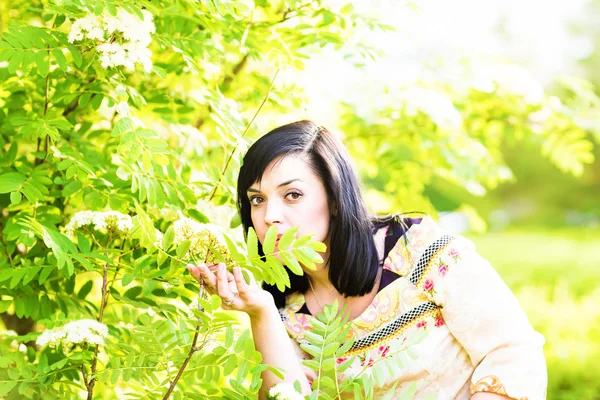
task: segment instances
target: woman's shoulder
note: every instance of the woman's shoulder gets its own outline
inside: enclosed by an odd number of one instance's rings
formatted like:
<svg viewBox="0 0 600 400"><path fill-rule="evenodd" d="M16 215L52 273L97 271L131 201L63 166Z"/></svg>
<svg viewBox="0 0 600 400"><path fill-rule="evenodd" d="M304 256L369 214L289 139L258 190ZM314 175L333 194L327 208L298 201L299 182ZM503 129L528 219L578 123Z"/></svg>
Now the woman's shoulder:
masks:
<svg viewBox="0 0 600 400"><path fill-rule="evenodd" d="M407 228L406 232L398 239L394 246L389 252L384 262L384 268L388 269L402 276L415 275L422 275L423 271L432 260L440 257L447 253L455 254L460 248L460 252L471 251L475 250L472 242L466 238L456 233L450 231L442 227L435 219L428 215L417 218L408 218L410 224Z"/></svg>

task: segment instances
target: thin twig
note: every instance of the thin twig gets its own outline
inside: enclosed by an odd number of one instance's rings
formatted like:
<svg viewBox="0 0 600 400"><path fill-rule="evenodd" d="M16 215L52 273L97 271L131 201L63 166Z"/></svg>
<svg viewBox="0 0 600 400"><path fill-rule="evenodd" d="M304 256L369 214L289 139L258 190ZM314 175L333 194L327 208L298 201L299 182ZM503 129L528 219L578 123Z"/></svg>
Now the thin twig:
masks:
<svg viewBox="0 0 600 400"><path fill-rule="evenodd" d="M87 388L89 384L87 378L85 371L85 369L84 364L81 364L81 368L82 376L84 383L86 387Z"/></svg>
<svg viewBox="0 0 600 400"><path fill-rule="evenodd" d="M50 74L48 73L45 79L45 98L44 103L43 116L45 117L47 113L49 104L49 88ZM41 162L37 157L34 164L36 166L46 161L48 156L49 142L49 137L47 134L45 142L45 155L43 160ZM38 138L37 143L37 151L40 152L41 138ZM50 55L50 50L47 50L49 57Z"/></svg>
<svg viewBox="0 0 600 400"><path fill-rule="evenodd" d="M259 107L255 113L251 120L246 127L240 138L244 138L244 137L249 130L256 118L268 99L273 88L275 81L280 69L278 68L275 73L271 81L270 86L267 93ZM225 165L215 186L208 200L211 201L215 195L218 187L219 187L228 168L230 163L233 156L237 150L239 145L239 140L235 146L230 153L227 160Z"/></svg>
<svg viewBox="0 0 600 400"><path fill-rule="evenodd" d="M99 311L98 322L102 323L104 311L105 310L108 298L108 272L110 263L106 262L104 266L103 277L102 293L100 310ZM93 391L96 380L96 371L98 356L99 349L99 345L96 345L94 351L91 367L90 379L88 384L86 385L88 392L87 400L92 400L93 396ZM105 249L108 249L108 245L109 245L112 238L112 233L109 235ZM108 257L108 251L104 254Z"/></svg>
<svg viewBox="0 0 600 400"><path fill-rule="evenodd" d="M193 338L192 344L189 351L187 356L180 368L175 378L172 382L168 390L162 399L164 400L168 399L173 391L189 362L191 358L196 351L200 350L202 346L200 347L196 347L197 340L198 340L200 325L196 325L196 331Z"/></svg>

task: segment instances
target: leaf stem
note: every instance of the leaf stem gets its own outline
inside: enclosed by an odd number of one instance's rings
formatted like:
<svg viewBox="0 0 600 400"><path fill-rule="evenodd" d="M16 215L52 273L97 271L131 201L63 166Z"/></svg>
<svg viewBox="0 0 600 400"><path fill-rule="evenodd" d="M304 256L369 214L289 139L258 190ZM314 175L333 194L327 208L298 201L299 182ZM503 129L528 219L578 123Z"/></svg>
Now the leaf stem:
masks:
<svg viewBox="0 0 600 400"><path fill-rule="evenodd" d="M271 81L270 86L262 102L255 113L251 120L247 125L245 129L240 138L244 138L250 128L261 110L265 104L269 97L274 85L275 81L280 69L278 68L275 73ZM238 141L230 153L223 169L221 172L219 179L215 185L213 190L209 198L209 202L214 198L215 194L223 179L233 156L238 149L239 141Z"/></svg>
<svg viewBox="0 0 600 400"><path fill-rule="evenodd" d="M108 272L110 263L106 262L104 266L103 277L101 304L98 318L98 322L102 323L104 311L106 307L108 298ZM90 380L86 386L88 393L87 400L92 400L93 396L93 390L95 385L96 379L96 372L99 348L99 345L96 345L94 351L91 367ZM108 237L105 249L108 249L108 245L110 244L112 237L112 231ZM104 254L108 257L108 251Z"/></svg>
<svg viewBox="0 0 600 400"><path fill-rule="evenodd" d="M204 339L202 346L196 347L197 342L199 334L200 324L198 324L193 338L192 344L190 348L187 356L180 368L175 378L171 383L169 388L165 395L164 394L163 400L167 400L170 396L175 388L178 382L189 362L194 353L202 348L206 342L206 335Z"/></svg>

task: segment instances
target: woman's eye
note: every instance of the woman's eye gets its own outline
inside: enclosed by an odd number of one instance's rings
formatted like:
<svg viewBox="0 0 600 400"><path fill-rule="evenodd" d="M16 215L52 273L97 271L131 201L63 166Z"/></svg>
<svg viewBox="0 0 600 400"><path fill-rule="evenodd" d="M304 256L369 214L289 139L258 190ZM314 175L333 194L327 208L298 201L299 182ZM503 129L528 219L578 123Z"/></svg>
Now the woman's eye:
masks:
<svg viewBox="0 0 600 400"><path fill-rule="evenodd" d="M301 196L302 198L302 194L298 192L291 192L287 194L286 197L288 197L292 200L298 200Z"/></svg>
<svg viewBox="0 0 600 400"><path fill-rule="evenodd" d="M261 197L257 196L254 196L249 199L249 200L252 206L256 206L260 204L263 200Z"/></svg>

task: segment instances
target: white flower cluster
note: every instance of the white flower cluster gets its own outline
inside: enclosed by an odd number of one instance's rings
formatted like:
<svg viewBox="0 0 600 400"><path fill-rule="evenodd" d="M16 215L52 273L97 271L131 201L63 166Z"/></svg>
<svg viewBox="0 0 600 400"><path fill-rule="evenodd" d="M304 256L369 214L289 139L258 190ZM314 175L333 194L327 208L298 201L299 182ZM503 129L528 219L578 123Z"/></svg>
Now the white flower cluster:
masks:
<svg viewBox="0 0 600 400"><path fill-rule="evenodd" d="M174 222L173 226L174 232L174 244L178 245L185 240L190 240L190 246L186 258L192 255L197 256L203 261L209 263L217 263L218 259L213 253L213 249L221 254L225 258L227 262L231 262L228 250L224 243L223 234L217 226L212 224L202 224L190 218L183 217Z"/></svg>
<svg viewBox="0 0 600 400"><path fill-rule="evenodd" d="M129 232L133 227L133 221L131 216L115 211L100 212L88 211L82 211L75 214L65 228L65 229L69 234L81 227L88 225L93 224L95 230L110 229L116 230L125 233Z"/></svg>
<svg viewBox="0 0 600 400"><path fill-rule="evenodd" d="M141 64L146 72L150 72L152 65L151 58L152 54L148 47L151 42L151 34L155 32L155 27L152 14L146 10L142 11L143 19L120 8L119 8L115 17L105 11L101 16L90 14L73 22L68 38L70 43L87 39L95 40L100 42L96 48L100 54L100 61L103 68L123 66L133 71L136 63Z"/></svg>
<svg viewBox="0 0 600 400"><path fill-rule="evenodd" d="M93 345L104 345L104 340L108 335L108 327L98 321L87 319L70 322L60 328L44 331L36 340L37 345L42 346L48 345L52 347L57 347L62 344L64 346L69 348L75 345L86 343Z"/></svg>
<svg viewBox="0 0 600 400"><path fill-rule="evenodd" d="M280 383L273 386L269 391L269 398L276 400L304 400L304 396L301 393L297 392L293 385L288 383Z"/></svg>

